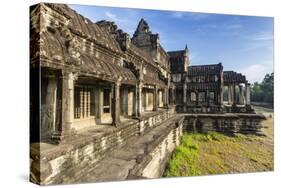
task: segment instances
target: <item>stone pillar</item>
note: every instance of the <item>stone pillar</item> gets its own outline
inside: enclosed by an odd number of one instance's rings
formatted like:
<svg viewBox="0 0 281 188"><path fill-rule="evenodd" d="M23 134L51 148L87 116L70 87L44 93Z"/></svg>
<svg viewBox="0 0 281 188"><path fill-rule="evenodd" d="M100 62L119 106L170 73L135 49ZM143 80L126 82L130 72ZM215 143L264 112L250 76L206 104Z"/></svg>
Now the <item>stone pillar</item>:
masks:
<svg viewBox="0 0 281 188"><path fill-rule="evenodd" d="M244 105L245 104L244 101L244 90L242 85L239 85L239 103L240 105Z"/></svg>
<svg viewBox="0 0 281 188"><path fill-rule="evenodd" d="M57 80L55 76L51 76L53 77L48 77L47 95L46 96L46 105L47 105L50 107L48 108L51 112L50 122L52 127L52 131L56 132L57 131L56 122L56 116L57 98ZM48 125L42 125L44 126L48 127ZM45 122L43 120L42 124Z"/></svg>
<svg viewBox="0 0 281 188"><path fill-rule="evenodd" d="M230 85L228 85L228 104L231 105L232 103L232 86Z"/></svg>
<svg viewBox="0 0 281 188"><path fill-rule="evenodd" d="M142 112L142 88L143 84L141 81L138 85L137 83L136 90L136 102L135 100L136 104L136 113L137 111L136 116L139 117L140 117Z"/></svg>
<svg viewBox="0 0 281 188"><path fill-rule="evenodd" d="M157 103L158 99L157 101L158 97L158 88L155 84L153 92L153 111L157 111L158 104Z"/></svg>
<svg viewBox="0 0 281 188"><path fill-rule="evenodd" d="M138 115L137 111L138 113L138 105L137 100L138 102L137 97L138 93L137 92L138 88L137 90L138 86L136 85L134 89L133 96L133 116L137 117Z"/></svg>
<svg viewBox="0 0 281 188"><path fill-rule="evenodd" d="M133 102L134 104L133 100L134 96L133 98L133 91L132 93L131 89L129 89L128 94L128 102L127 106L128 104L127 109L127 114L128 116L132 116L133 112Z"/></svg>
<svg viewBox="0 0 281 188"><path fill-rule="evenodd" d="M234 106L236 106L237 101L236 98L236 86L234 83L232 87L233 89L232 96L233 94L232 99L233 99L232 104Z"/></svg>
<svg viewBox="0 0 281 188"><path fill-rule="evenodd" d="M158 107L163 107L163 90L161 89L162 90L158 90Z"/></svg>
<svg viewBox="0 0 281 188"><path fill-rule="evenodd" d="M94 89L95 94L95 98L94 98L96 106L95 104L95 112L96 118L100 120L103 113L103 93L100 86L97 86L95 90Z"/></svg>
<svg viewBox="0 0 281 188"><path fill-rule="evenodd" d="M128 95L129 91L128 93L128 88L121 88L121 92L120 90L121 96L120 100L121 106L122 115L126 116L127 114L128 116L128 106L129 100Z"/></svg>
<svg viewBox="0 0 281 188"><path fill-rule="evenodd" d="M250 84L248 83L245 84L246 98L246 105L251 105L250 96L251 89L250 88Z"/></svg>
<svg viewBox="0 0 281 188"><path fill-rule="evenodd" d="M118 127L120 124L120 85L121 85L120 81L118 81L113 84L112 85L112 92L113 90L112 95L113 93L112 98L112 111L111 109L112 117L112 125L115 125L113 126Z"/></svg>
<svg viewBox="0 0 281 188"><path fill-rule="evenodd" d="M183 103L186 104L187 102L187 92L186 94L187 90L187 86L185 82L184 84L183 87L184 85L183 90Z"/></svg>
<svg viewBox="0 0 281 188"><path fill-rule="evenodd" d="M74 86L75 74L74 76L72 72L62 72L62 119L61 136L62 138L69 135L71 127L73 123L74 115Z"/></svg>

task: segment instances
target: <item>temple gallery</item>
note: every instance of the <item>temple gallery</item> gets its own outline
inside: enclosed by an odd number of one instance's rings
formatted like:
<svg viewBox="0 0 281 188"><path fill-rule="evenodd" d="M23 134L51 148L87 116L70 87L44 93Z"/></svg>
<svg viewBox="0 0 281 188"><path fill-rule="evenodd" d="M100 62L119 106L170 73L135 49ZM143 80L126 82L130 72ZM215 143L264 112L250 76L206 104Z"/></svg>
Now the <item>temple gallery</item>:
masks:
<svg viewBox="0 0 281 188"><path fill-rule="evenodd" d="M104 20L93 22L70 8L66 5L41 3L30 8L30 101L31 181L41 184L88 182L161 177L166 163L174 149L179 144L182 133L187 131L200 132L217 131L228 134L242 133L249 134L260 134L261 122L264 117L256 113L251 106L250 93L250 84L247 80L245 75L231 70L223 70L223 63L200 65L191 65L189 58L190 52L186 45L174 51L167 51L161 46L159 34L151 32L148 22L143 19L140 20L132 37L121 29L113 22Z"/></svg>

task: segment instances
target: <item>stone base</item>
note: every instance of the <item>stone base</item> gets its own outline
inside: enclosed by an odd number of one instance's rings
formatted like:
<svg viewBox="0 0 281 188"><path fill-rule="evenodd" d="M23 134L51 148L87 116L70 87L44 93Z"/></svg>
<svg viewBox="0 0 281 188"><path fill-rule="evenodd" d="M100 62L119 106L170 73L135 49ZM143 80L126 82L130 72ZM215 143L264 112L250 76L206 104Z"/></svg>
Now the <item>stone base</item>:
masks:
<svg viewBox="0 0 281 188"><path fill-rule="evenodd" d="M227 113L225 114L183 114L185 117L184 125L184 129L188 132L193 132L206 133L210 131L215 131L233 135L236 133L249 134L262 135L261 128L262 128L261 121L266 119L264 115L258 114L235 113Z"/></svg>
<svg viewBox="0 0 281 188"><path fill-rule="evenodd" d="M137 120L132 120L121 126L120 127L106 126L86 130L76 135L73 135L71 139L56 145L45 143L35 143L31 144L31 161L30 166L31 172L30 176L32 182L43 185L57 184L76 183L82 178L81 175L85 170L98 170L95 165L100 163L104 158L112 155L111 153L127 145L124 150L125 151L133 144L141 141L140 145L147 141L151 141L150 139L146 140L147 135L153 134L153 142L159 143L166 139L169 131L171 131L180 125L179 119L175 119L172 117L173 113L173 109L157 111L151 115L148 114ZM158 145L154 145L150 142L145 149L146 152L137 158L144 160L153 159L151 152L156 152ZM139 174L140 171L136 170L136 173L132 173L132 176L136 176L133 174ZM122 172L119 166L118 169L117 174ZM177 139L176 143L179 144L179 135ZM134 155L138 155L138 153L133 152ZM183 123L183 117L180 117L182 120ZM118 174L114 177L119 177ZM160 142L156 142L157 139ZM138 148L141 146L135 146Z"/></svg>
<svg viewBox="0 0 281 188"><path fill-rule="evenodd" d="M179 113L213 113L211 114L223 113L223 108L220 106L195 106L181 105L177 105L176 107L176 111Z"/></svg>

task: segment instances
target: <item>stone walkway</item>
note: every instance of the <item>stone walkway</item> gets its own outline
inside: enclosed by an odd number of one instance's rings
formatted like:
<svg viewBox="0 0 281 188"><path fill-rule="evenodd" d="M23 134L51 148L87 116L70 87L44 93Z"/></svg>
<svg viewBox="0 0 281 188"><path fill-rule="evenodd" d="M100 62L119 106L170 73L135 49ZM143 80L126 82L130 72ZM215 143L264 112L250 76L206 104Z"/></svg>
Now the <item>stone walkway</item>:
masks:
<svg viewBox="0 0 281 188"><path fill-rule="evenodd" d="M75 178L74 182L89 182L112 181L117 181L129 179L135 179L146 178L141 176L137 175L140 169L151 160L151 155L148 154L158 146L161 141L166 137L173 128L175 120L180 118L179 115L171 118L164 123L152 129L148 132L141 136L135 137L128 141L128 143L112 152L109 156L105 158L100 161L94 166L87 167L86 169Z"/></svg>

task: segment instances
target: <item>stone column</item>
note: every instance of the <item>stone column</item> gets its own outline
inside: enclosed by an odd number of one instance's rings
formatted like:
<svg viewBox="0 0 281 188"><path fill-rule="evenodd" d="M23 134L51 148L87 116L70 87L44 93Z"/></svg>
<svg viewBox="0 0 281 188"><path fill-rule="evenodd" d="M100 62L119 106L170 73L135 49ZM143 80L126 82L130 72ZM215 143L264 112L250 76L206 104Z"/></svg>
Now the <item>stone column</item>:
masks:
<svg viewBox="0 0 281 188"><path fill-rule="evenodd" d="M183 87L184 85L183 90L183 103L186 104L187 102L187 97L186 99L187 93L186 94L187 89L187 86L185 82L184 84Z"/></svg>
<svg viewBox="0 0 281 188"><path fill-rule="evenodd" d="M95 105L96 103L95 108L96 117L98 120L102 120L101 119L103 112L103 93L100 86L97 86L95 90L94 89L95 95Z"/></svg>
<svg viewBox="0 0 281 188"><path fill-rule="evenodd" d="M251 105L250 95L251 89L250 90L250 85L251 84L247 83L245 85L246 89L245 87L246 93L246 105Z"/></svg>
<svg viewBox="0 0 281 188"><path fill-rule="evenodd" d="M138 85L137 83L136 90L136 102L135 100L136 104L136 110L137 114L136 112L137 117L140 117L142 112L142 88L143 84L141 81Z"/></svg>
<svg viewBox="0 0 281 188"><path fill-rule="evenodd" d="M231 105L232 103L232 86L230 85L228 85L228 104Z"/></svg>
<svg viewBox="0 0 281 188"><path fill-rule="evenodd" d="M72 72L62 72L62 121L61 136L62 138L69 135L72 123L73 123L74 115L74 81L76 77Z"/></svg>
<svg viewBox="0 0 281 188"><path fill-rule="evenodd" d="M237 101L236 100L236 86L234 83L232 87L233 89L232 96L233 94L232 99L233 99L232 104L234 106L236 106Z"/></svg>
<svg viewBox="0 0 281 188"><path fill-rule="evenodd" d="M128 92L128 101L127 110L127 114L128 116L132 116L133 112L133 105L134 107L133 102L134 104L133 100L134 96L133 98L133 93L131 89L129 89Z"/></svg>
<svg viewBox="0 0 281 188"><path fill-rule="evenodd" d="M57 105L57 78L55 76L52 76L48 77L47 93L46 98L46 105L50 106L48 108L51 112L50 122L52 127L52 130L55 134L57 130L56 123L56 117L57 113L56 109ZM42 122L43 126L49 127L49 125L44 125L44 121Z"/></svg>
<svg viewBox="0 0 281 188"><path fill-rule="evenodd" d="M121 85L120 81L118 81L113 84L112 85L112 92L113 90L112 95L113 93L112 98L112 111L111 109L112 117L112 125L115 125L113 126L118 127L120 124L120 85Z"/></svg>
<svg viewBox="0 0 281 188"><path fill-rule="evenodd" d="M239 103L240 105L244 105L244 90L242 85L239 85Z"/></svg>
<svg viewBox="0 0 281 188"><path fill-rule="evenodd" d="M133 94L133 116L137 117L138 115L137 111L138 113L138 105L137 101L139 100L137 100L138 96L137 98L138 93L138 91L137 93L138 87L136 83Z"/></svg>
<svg viewBox="0 0 281 188"><path fill-rule="evenodd" d="M120 100L121 106L121 112L122 112L121 114L125 116L129 115L128 114L128 108L129 110L128 106L129 100L128 93L129 95L128 88L121 88L120 94L121 96Z"/></svg>
<svg viewBox="0 0 281 188"><path fill-rule="evenodd" d="M158 93L158 88L155 84L153 92L153 111L157 111L158 103L157 105Z"/></svg>

